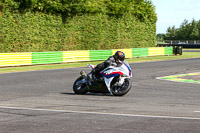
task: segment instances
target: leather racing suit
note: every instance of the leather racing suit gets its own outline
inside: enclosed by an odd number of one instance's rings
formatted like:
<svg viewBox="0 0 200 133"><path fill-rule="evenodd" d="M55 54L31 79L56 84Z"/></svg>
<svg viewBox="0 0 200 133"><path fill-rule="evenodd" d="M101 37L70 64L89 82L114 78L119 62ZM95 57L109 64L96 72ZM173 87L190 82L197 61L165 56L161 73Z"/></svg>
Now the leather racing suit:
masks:
<svg viewBox="0 0 200 133"><path fill-rule="evenodd" d="M114 55L112 56L110 56L107 60L102 63L98 64L91 72L91 74L96 76L98 78L100 75L100 71L101 71L109 66L120 66L121 64L121 62L115 59Z"/></svg>

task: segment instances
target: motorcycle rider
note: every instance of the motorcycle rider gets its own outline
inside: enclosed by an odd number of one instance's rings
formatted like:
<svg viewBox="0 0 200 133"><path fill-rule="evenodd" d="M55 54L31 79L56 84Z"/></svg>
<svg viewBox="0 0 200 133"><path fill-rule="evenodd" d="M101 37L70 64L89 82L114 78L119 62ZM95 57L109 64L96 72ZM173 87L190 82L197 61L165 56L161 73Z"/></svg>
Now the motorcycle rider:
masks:
<svg viewBox="0 0 200 133"><path fill-rule="evenodd" d="M98 80L98 78L100 75L100 71L101 71L109 66L114 66L118 67L116 66L121 66L122 62L121 64L121 61L124 61L125 57L125 54L121 51L117 51L114 55L109 57L107 60L102 63L98 64L88 75L89 80L92 81L95 79L92 77L96 77Z"/></svg>

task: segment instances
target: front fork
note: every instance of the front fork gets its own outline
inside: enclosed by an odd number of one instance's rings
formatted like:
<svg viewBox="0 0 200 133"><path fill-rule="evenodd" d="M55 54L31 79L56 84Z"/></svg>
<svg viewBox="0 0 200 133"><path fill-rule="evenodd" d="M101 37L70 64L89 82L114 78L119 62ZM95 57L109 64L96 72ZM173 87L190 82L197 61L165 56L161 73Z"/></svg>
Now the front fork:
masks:
<svg viewBox="0 0 200 133"><path fill-rule="evenodd" d="M84 79L85 79L87 86L90 85L91 85L91 83L88 79L87 74L83 71L81 71L80 74L83 78Z"/></svg>
<svg viewBox="0 0 200 133"><path fill-rule="evenodd" d="M125 77L123 77L120 75L118 80L119 81L115 83L115 86L122 86L122 85L124 82Z"/></svg>

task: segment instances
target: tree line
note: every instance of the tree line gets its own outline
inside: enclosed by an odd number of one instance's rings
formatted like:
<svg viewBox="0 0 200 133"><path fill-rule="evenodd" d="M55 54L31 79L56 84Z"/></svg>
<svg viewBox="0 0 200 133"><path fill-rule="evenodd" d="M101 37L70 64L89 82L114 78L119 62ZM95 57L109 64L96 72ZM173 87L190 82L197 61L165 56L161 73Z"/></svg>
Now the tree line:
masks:
<svg viewBox="0 0 200 133"><path fill-rule="evenodd" d="M198 21L197 22L194 18L190 23L188 20L184 20L180 26L179 28L174 27L176 26L168 27L166 34L157 34L157 40L200 40L200 20Z"/></svg>

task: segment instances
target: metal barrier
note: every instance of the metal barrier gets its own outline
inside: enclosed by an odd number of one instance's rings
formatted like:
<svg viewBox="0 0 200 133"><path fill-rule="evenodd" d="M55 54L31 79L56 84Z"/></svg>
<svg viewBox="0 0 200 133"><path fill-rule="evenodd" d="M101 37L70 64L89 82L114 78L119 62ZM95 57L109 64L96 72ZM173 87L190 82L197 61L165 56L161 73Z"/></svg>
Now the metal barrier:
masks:
<svg viewBox="0 0 200 133"><path fill-rule="evenodd" d="M46 64L60 63L69 62L91 61L105 60L110 56L115 55L113 54L117 51L122 51L126 54L126 58L145 57L150 56L169 55L173 55L173 47L151 47L149 48L139 48L121 49L101 50L84 50L70 51L66 51L46 52L39 52L19 53L0 53L0 67L9 66L31 65Z"/></svg>
<svg viewBox="0 0 200 133"><path fill-rule="evenodd" d="M168 47L181 46L183 48L200 48L200 44L183 44L175 43L173 44L157 44L158 47Z"/></svg>

